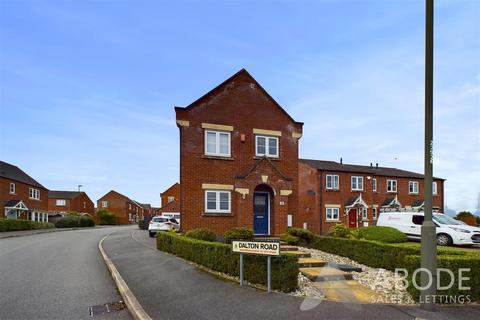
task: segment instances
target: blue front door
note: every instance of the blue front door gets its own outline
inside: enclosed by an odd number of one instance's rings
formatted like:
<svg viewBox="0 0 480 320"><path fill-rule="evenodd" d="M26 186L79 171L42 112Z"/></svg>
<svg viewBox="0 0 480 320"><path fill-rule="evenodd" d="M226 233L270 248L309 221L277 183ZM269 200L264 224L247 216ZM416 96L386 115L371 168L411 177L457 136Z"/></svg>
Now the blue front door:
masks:
<svg viewBox="0 0 480 320"><path fill-rule="evenodd" d="M253 202L254 200L253 208L254 206L254 233L260 235L269 235L269 213L268 215L269 209L269 193L254 193Z"/></svg>

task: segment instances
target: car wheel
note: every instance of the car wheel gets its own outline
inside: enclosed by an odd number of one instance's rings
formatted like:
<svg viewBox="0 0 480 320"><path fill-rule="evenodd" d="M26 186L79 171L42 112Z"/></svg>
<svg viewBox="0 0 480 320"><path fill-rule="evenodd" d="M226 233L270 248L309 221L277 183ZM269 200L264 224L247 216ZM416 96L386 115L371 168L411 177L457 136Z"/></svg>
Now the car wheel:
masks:
<svg viewBox="0 0 480 320"><path fill-rule="evenodd" d="M154 237L155 235L155 233L149 231L149 235L150 237Z"/></svg>
<svg viewBox="0 0 480 320"><path fill-rule="evenodd" d="M447 246L452 244L452 240L450 236L446 234L438 234L437 237L437 245L443 246Z"/></svg>

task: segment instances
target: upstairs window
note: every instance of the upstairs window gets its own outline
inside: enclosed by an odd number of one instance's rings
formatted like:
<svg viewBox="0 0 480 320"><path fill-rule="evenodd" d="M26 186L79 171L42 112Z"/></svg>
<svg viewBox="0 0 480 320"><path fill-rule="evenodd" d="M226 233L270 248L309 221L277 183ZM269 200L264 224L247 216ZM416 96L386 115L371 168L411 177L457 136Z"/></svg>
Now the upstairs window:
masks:
<svg viewBox="0 0 480 320"><path fill-rule="evenodd" d="M377 192L377 178L373 178L372 181L372 190L373 192Z"/></svg>
<svg viewBox="0 0 480 320"><path fill-rule="evenodd" d="M387 180L387 192L397 192L397 181L395 180Z"/></svg>
<svg viewBox="0 0 480 320"><path fill-rule="evenodd" d="M168 196L167 201L169 203L174 201L174 196Z"/></svg>
<svg viewBox="0 0 480 320"><path fill-rule="evenodd" d="M351 190L354 191L363 191L363 177L361 176L352 176L351 179Z"/></svg>
<svg viewBox="0 0 480 320"><path fill-rule="evenodd" d="M279 158L279 147L278 143L279 143L278 137L262 136L257 135L256 137L255 135L256 143L256 156L263 156Z"/></svg>
<svg viewBox="0 0 480 320"><path fill-rule="evenodd" d="M409 193L412 194L418 194L419 192L419 182L417 181L409 181Z"/></svg>
<svg viewBox="0 0 480 320"><path fill-rule="evenodd" d="M29 188L29 198L31 199L40 200L40 190L33 188Z"/></svg>
<svg viewBox="0 0 480 320"><path fill-rule="evenodd" d="M432 193L433 195L437 195L437 182L432 182Z"/></svg>
<svg viewBox="0 0 480 320"><path fill-rule="evenodd" d="M66 204L66 200L64 199L57 199L56 202L56 206L65 206Z"/></svg>
<svg viewBox="0 0 480 320"><path fill-rule="evenodd" d="M108 206L108 201L101 201L101 207L103 208L107 208Z"/></svg>
<svg viewBox="0 0 480 320"><path fill-rule="evenodd" d="M230 148L230 133L228 132L217 131L205 130L205 155L228 157L232 156L231 155Z"/></svg>
<svg viewBox="0 0 480 320"><path fill-rule="evenodd" d="M9 188L9 193L12 194L16 194L16 187L15 183L10 183Z"/></svg>
<svg viewBox="0 0 480 320"><path fill-rule="evenodd" d="M205 190L205 213L231 213L231 192L227 191Z"/></svg>
<svg viewBox="0 0 480 320"><path fill-rule="evenodd" d="M326 175L326 189L331 190L339 190L339 176L337 175Z"/></svg>

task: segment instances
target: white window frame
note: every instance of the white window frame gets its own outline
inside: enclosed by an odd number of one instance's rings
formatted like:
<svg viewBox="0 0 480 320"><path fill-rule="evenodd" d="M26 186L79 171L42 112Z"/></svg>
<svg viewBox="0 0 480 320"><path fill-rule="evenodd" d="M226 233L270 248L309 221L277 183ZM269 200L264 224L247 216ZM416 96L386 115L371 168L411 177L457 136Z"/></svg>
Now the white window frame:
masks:
<svg viewBox="0 0 480 320"><path fill-rule="evenodd" d="M265 156L275 158L279 158L279 147L280 149L279 142L279 138L274 136L259 135L255 135L255 155L258 156ZM258 150L258 138L264 138L265 140L265 154L259 153ZM276 154L270 154L269 151L269 142L271 139L276 140Z"/></svg>
<svg viewBox="0 0 480 320"><path fill-rule="evenodd" d="M212 213L219 214L217 213L226 214L231 213L231 192L227 190L205 190L204 196L205 198L204 206L205 210L205 213ZM207 194L212 192L216 194L216 208L214 209L208 209L208 201ZM224 193L228 194L228 209L220 209L220 193Z"/></svg>
<svg viewBox="0 0 480 320"><path fill-rule="evenodd" d="M362 176L352 176L351 179L351 190L354 191L363 191L363 187L364 177ZM360 185L359 181L361 181L361 188L358 188L359 184ZM355 179L355 183L356 187L354 189L354 181Z"/></svg>
<svg viewBox="0 0 480 320"><path fill-rule="evenodd" d="M432 193L433 195L437 195L438 194L438 190L437 188L438 186L436 181L433 181L432 184Z"/></svg>
<svg viewBox="0 0 480 320"><path fill-rule="evenodd" d="M329 190L339 190L339 175L329 174L327 174L326 177L326 189ZM329 178L331 178L331 182L332 184L333 185L329 186Z"/></svg>
<svg viewBox="0 0 480 320"><path fill-rule="evenodd" d="M230 132L225 131L205 130L204 137L204 151L205 155L212 156L227 157L231 157L231 136ZM208 133L214 133L216 138L215 145L216 152L208 152L207 149L207 139ZM220 135L223 134L228 135L228 153L221 153L220 150Z"/></svg>
<svg viewBox="0 0 480 320"><path fill-rule="evenodd" d="M15 183L10 183L9 186L9 193L12 194L16 194L16 187Z"/></svg>
<svg viewBox="0 0 480 320"><path fill-rule="evenodd" d="M409 181L409 194L419 194L419 182L417 181ZM410 187L414 186L413 187L413 188Z"/></svg>
<svg viewBox="0 0 480 320"><path fill-rule="evenodd" d="M368 218L368 209L364 208L363 210L362 208L362 221L366 221L370 220Z"/></svg>
<svg viewBox="0 0 480 320"><path fill-rule="evenodd" d="M58 206L66 206L66 199L56 199L55 205Z"/></svg>
<svg viewBox="0 0 480 320"><path fill-rule="evenodd" d="M377 220L377 208L372 208L372 216L373 220Z"/></svg>
<svg viewBox="0 0 480 320"><path fill-rule="evenodd" d="M167 203L173 202L175 198L174 196L168 196L167 199Z"/></svg>
<svg viewBox="0 0 480 320"><path fill-rule="evenodd" d="M101 207L103 208L107 208L108 206L108 201L101 201Z"/></svg>
<svg viewBox="0 0 480 320"><path fill-rule="evenodd" d="M326 221L339 221L340 212L340 208L336 207L326 207ZM335 217L336 215L336 219Z"/></svg>
<svg viewBox="0 0 480 320"><path fill-rule="evenodd" d="M397 180L391 179L387 179L386 188L387 188L387 192L392 193L396 193L398 189L397 186ZM394 186L396 188L390 188Z"/></svg>
<svg viewBox="0 0 480 320"><path fill-rule="evenodd" d="M377 192L377 178L373 178L372 181L372 190L373 192Z"/></svg>
<svg viewBox="0 0 480 320"><path fill-rule="evenodd" d="M29 198L32 199L36 200L40 200L40 190L38 189L33 188L29 188Z"/></svg>

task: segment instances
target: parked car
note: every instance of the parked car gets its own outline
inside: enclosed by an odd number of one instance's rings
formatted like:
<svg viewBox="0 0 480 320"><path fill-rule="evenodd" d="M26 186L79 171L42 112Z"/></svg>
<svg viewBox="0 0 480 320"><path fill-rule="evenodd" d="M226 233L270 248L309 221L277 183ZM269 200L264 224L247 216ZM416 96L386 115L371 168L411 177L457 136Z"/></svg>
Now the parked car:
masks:
<svg viewBox="0 0 480 320"><path fill-rule="evenodd" d="M180 218L180 214L178 213L173 213L165 212L161 214L161 216L169 218L173 218L177 221L180 226L181 223Z"/></svg>
<svg viewBox="0 0 480 320"><path fill-rule="evenodd" d="M433 213L433 221L436 226L437 244L442 246L449 245L471 245L480 243L480 228L467 225L461 221L452 218L446 215L439 213ZM417 240L421 240L421 226L424 220L424 212L408 211L400 211L398 212L384 212L380 213L377 223L377 226L387 226L392 227L404 233L410 239Z"/></svg>
<svg viewBox="0 0 480 320"><path fill-rule="evenodd" d="M157 232L164 231L168 231L174 229L179 230L180 227L177 221L173 218L169 218L161 216L156 216L152 218L152 219L149 223L148 229L150 238L155 236Z"/></svg>

